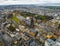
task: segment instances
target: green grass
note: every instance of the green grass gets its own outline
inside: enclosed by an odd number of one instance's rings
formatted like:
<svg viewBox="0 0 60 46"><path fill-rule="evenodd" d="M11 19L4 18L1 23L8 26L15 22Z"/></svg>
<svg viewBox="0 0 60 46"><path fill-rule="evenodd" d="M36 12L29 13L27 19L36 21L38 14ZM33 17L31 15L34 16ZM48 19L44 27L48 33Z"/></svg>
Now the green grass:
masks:
<svg viewBox="0 0 60 46"><path fill-rule="evenodd" d="M36 17L38 18L36 19L47 20L47 17L45 16L40 15Z"/></svg>
<svg viewBox="0 0 60 46"><path fill-rule="evenodd" d="M11 19L12 20L16 22L17 23L19 23L19 19L15 16L12 16Z"/></svg>

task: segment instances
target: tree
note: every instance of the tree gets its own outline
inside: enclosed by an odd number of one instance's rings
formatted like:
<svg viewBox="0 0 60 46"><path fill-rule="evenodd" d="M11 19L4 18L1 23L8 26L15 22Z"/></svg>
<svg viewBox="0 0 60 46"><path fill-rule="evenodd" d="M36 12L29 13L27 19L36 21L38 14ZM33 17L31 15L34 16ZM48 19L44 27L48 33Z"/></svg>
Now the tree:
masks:
<svg viewBox="0 0 60 46"><path fill-rule="evenodd" d="M16 30L15 27L11 26L13 25L11 23L9 27L8 28L8 29L13 32L14 31Z"/></svg>
<svg viewBox="0 0 60 46"><path fill-rule="evenodd" d="M35 36L36 37L38 33L38 31L36 31Z"/></svg>
<svg viewBox="0 0 60 46"><path fill-rule="evenodd" d="M58 29L60 29L60 25L59 23Z"/></svg>

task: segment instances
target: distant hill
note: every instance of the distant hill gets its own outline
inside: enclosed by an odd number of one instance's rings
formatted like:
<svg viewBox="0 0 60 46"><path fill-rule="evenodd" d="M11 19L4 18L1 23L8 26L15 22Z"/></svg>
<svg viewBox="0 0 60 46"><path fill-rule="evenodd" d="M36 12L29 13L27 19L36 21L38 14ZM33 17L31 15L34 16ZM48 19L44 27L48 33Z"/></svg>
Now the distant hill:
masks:
<svg viewBox="0 0 60 46"><path fill-rule="evenodd" d="M51 4L45 4L41 6L39 5L2 5L0 6L0 10L6 9L10 9L19 8L27 8L25 9L30 8L44 8L55 9L60 9L60 6L56 6ZM57 5L58 5L58 4L57 3Z"/></svg>

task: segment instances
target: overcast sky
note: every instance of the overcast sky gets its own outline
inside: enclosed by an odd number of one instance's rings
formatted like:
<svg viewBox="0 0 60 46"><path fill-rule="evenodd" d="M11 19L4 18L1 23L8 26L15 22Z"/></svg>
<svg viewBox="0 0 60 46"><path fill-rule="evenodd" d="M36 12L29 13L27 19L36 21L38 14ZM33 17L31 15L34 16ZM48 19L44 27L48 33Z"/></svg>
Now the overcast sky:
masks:
<svg viewBox="0 0 60 46"><path fill-rule="evenodd" d="M0 5L4 5L15 4L40 4L41 5L47 3L60 3L60 0L0 0Z"/></svg>

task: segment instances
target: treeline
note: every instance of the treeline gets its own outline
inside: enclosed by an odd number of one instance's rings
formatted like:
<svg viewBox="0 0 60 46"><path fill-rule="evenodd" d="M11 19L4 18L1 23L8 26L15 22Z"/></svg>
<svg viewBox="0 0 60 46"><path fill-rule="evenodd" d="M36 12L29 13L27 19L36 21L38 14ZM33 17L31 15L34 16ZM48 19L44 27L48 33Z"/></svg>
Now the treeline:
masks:
<svg viewBox="0 0 60 46"><path fill-rule="evenodd" d="M30 16L35 17L36 19L45 20L49 20L54 18L52 16L48 16L40 15L28 12L22 12L21 15L25 17Z"/></svg>

